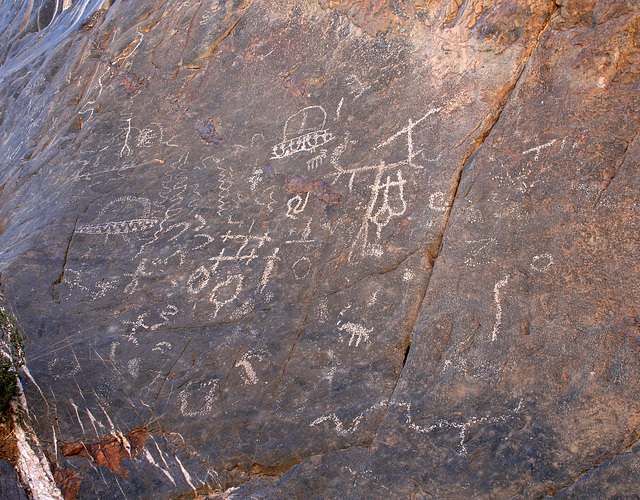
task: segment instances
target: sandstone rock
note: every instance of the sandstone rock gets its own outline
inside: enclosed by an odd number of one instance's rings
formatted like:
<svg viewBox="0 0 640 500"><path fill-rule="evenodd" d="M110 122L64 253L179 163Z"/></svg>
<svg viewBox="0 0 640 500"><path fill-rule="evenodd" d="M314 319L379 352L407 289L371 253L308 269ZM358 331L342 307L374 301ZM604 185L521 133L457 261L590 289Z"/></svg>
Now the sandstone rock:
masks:
<svg viewBox="0 0 640 500"><path fill-rule="evenodd" d="M640 155L638 93L640 3L629 1L339 1L103 2L84 0L34 4L10 0L0 9L0 149L3 158L0 199L0 264L5 295L17 313L26 336L27 366L33 376L24 380L36 432L47 450L66 498L171 498L188 495L216 498L539 498L545 495L613 495L634 489L622 474L633 468L638 428L638 284L637 161Z"/></svg>

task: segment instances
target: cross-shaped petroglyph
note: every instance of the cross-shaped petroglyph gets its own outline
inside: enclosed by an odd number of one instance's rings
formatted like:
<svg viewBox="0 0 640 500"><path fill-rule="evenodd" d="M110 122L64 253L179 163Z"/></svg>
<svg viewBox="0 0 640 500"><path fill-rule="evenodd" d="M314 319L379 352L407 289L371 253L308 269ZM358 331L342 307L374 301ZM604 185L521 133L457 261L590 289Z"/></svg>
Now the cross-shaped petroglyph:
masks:
<svg viewBox="0 0 640 500"><path fill-rule="evenodd" d="M459 450L459 455L466 455L468 450L466 446L467 432L473 427L483 424L492 424L505 422L516 417L516 414L523 408L523 402L521 399L517 406L506 414L494 417L485 416L480 418L474 417L465 422L458 422L445 419L441 419L434 423L428 426L422 426L415 423L411 413L411 403L397 403L397 406L405 408L405 420L408 427L412 430L422 434L428 434L438 429L454 429L458 431L460 452Z"/></svg>

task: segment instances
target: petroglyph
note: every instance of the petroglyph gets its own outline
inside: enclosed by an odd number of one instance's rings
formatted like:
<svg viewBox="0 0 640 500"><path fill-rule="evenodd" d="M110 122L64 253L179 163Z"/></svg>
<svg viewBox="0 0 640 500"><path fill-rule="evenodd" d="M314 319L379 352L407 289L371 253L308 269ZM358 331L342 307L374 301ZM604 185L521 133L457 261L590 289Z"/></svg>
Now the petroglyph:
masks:
<svg viewBox="0 0 640 500"><path fill-rule="evenodd" d="M350 94L354 96L354 100L362 96L362 94L371 88L369 85L365 87L357 76L352 74L346 78L346 83L349 88L350 86Z"/></svg>
<svg viewBox="0 0 640 500"><path fill-rule="evenodd" d="M148 311L138 315L137 319L133 321L124 320L123 323L131 326L131 333L136 333L139 329L150 331L156 330L168 324L172 316L176 316L180 310L175 306L170 304L163 308L159 315L161 321L149 324L145 324L146 318L150 317L152 313Z"/></svg>
<svg viewBox="0 0 640 500"><path fill-rule="evenodd" d="M272 274L276 266L276 262L280 260L280 259L277 255L280 249L276 247L271 254L267 259L263 272L260 283L260 292L263 292L270 280Z"/></svg>
<svg viewBox="0 0 640 500"><path fill-rule="evenodd" d="M150 203L148 199L139 197L129 196L125 196L112 201L101 210L96 218L98 222L90 224L79 224L75 232L89 234L123 234L146 231L158 224L159 220L155 218L150 217ZM125 220L120 220L100 222L100 219L116 216L118 212L126 211L129 212L131 204L138 204L143 208L142 213L142 217ZM116 213L112 216L110 212Z"/></svg>
<svg viewBox="0 0 640 500"><path fill-rule="evenodd" d="M439 112L443 108L433 108L420 118L414 121L411 119L408 120L408 125L400 130L378 145L375 149L378 150L392 143L397 138L405 134L406 134L407 146L407 157L406 164L416 168L424 168L420 165L413 164L413 159L422 152L422 150L414 151L413 136L414 128L429 117Z"/></svg>
<svg viewBox="0 0 640 500"><path fill-rule="evenodd" d="M214 311L213 318L216 318L221 308L231 303L238 298L243 286L244 279L243 275L238 274L228 276L226 280L218 283L212 288L209 300L214 306Z"/></svg>
<svg viewBox="0 0 640 500"><path fill-rule="evenodd" d="M251 359L256 359L260 360L264 359L263 354L251 351L243 354L236 364L243 369L242 376L245 385L254 385L258 384L259 380L255 371L253 367L249 361Z"/></svg>
<svg viewBox="0 0 640 500"><path fill-rule="evenodd" d="M350 425L346 427L344 422L338 417L337 413L334 412L327 415L324 415L316 419L310 423L311 427L317 426L325 422L331 422L339 436L347 436L354 433L359 427L363 418L368 414L376 410L384 408L387 406L387 402L378 402L369 408L361 412L352 420Z"/></svg>
<svg viewBox="0 0 640 500"><path fill-rule="evenodd" d="M299 192L292 198L287 201L287 208L286 217L296 220L300 214L304 211L307 205L310 194L310 191L307 191L303 197Z"/></svg>
<svg viewBox="0 0 640 500"><path fill-rule="evenodd" d="M126 286L124 291L128 294L132 294L137 288L141 277L150 276L152 273L145 271L145 269L148 259L142 258L133 274L125 274L125 276L131 276L131 282Z"/></svg>
<svg viewBox="0 0 640 500"><path fill-rule="evenodd" d="M349 334L351 334L348 345L358 347L362 341L363 342L370 340L370 334L373 332L373 328L366 329L363 325L347 322L341 325L338 321L339 330L347 332Z"/></svg>
<svg viewBox="0 0 640 500"><path fill-rule="evenodd" d="M311 260L307 257L303 256L294 262L292 269L295 278L298 280L304 279L310 272L311 268Z"/></svg>
<svg viewBox="0 0 640 500"><path fill-rule="evenodd" d="M130 155L132 151L128 144L128 142L131 132L131 117L126 120L127 124L126 133L123 146L119 154L121 158L126 155Z"/></svg>
<svg viewBox="0 0 640 500"><path fill-rule="evenodd" d="M382 181L382 174L386 169L384 163L377 169L375 179L371 189L370 199L363 222L352 246L352 250L359 245L364 256L369 242L369 234L370 224L374 225L376 229L376 239L380 240L382 229L387 226L393 217L396 217L404 214L407 208L406 202L404 198L404 186L406 182L403 178L400 170L396 171L396 179L393 181L391 176L387 175L385 181Z"/></svg>
<svg viewBox="0 0 640 500"><path fill-rule="evenodd" d="M434 193L430 195L429 200L429 207L433 210L439 212L446 212L449 207L449 201L445 198L446 194L440 191Z"/></svg>
<svg viewBox="0 0 640 500"><path fill-rule="evenodd" d="M533 269L539 272L546 272L554 263L552 255L548 253L538 255L534 256L530 265Z"/></svg>
<svg viewBox="0 0 640 500"><path fill-rule="evenodd" d="M180 413L186 417L203 417L212 413L217 397L218 385L218 379L214 379L205 383L193 381L190 381L179 394L180 404ZM193 404L190 401L190 395L194 400Z"/></svg>
<svg viewBox="0 0 640 500"><path fill-rule="evenodd" d="M317 241L309 238L311 234L311 225L313 221L313 218L310 218L301 234L301 237L298 239L285 240L285 244L310 244L317 243Z"/></svg>
<svg viewBox="0 0 640 500"><path fill-rule="evenodd" d="M320 130L318 131L313 131L296 138L282 142L274 146L272 152L271 159L281 159L303 151L312 151L334 139L334 135L326 130Z"/></svg>
<svg viewBox="0 0 640 500"><path fill-rule="evenodd" d="M340 114L342 107L344 103L344 98L343 96L340 100L336 109L336 120L339 120L340 118Z"/></svg>
<svg viewBox="0 0 640 500"><path fill-rule="evenodd" d="M326 323L330 318L329 310L328 305L328 301L325 297L319 301L316 314L317 319L321 323Z"/></svg>
<svg viewBox="0 0 640 500"><path fill-rule="evenodd" d="M79 226L77 229L77 233L98 234L123 234L135 232L141 232L146 231L152 228L159 222L158 219L133 219L125 221L117 221L95 224Z"/></svg>
<svg viewBox="0 0 640 500"><path fill-rule="evenodd" d="M225 255L226 247L222 249L218 255L209 258L209 260L215 262L210 272L215 273L221 262L234 262L239 263L241 262L246 264L257 258L256 251L262 247L265 242L272 241L267 232L264 236L259 236L236 234L232 234L230 230L221 238L225 243L229 241L240 242L240 245L234 255ZM253 243L247 252L243 253L249 244Z"/></svg>
<svg viewBox="0 0 640 500"><path fill-rule="evenodd" d="M255 191L256 187L259 183L263 181L264 177L263 178L264 171L260 168L258 167L253 170L252 175L248 180L248 182L252 191Z"/></svg>
<svg viewBox="0 0 640 500"><path fill-rule="evenodd" d="M550 147L557 142L557 139L554 139L550 141L541 145L534 147L533 147L522 152L522 155L525 156L531 153L535 152L534 159L535 160L537 160L539 156L541 151L545 149Z"/></svg>
<svg viewBox="0 0 640 500"><path fill-rule="evenodd" d="M465 422L459 422L443 419L438 420L437 422L428 426L422 426L415 423L411 413L411 403L395 403L399 407L405 407L405 420L408 428L422 434L428 434L439 429L454 429L458 432L459 440L459 455L466 455L468 450L466 446L467 432L473 427L483 424L491 424L504 423L515 418L524 405L521 399L517 406L504 415L493 417L485 416L480 418L474 417Z"/></svg>
<svg viewBox="0 0 640 500"><path fill-rule="evenodd" d="M325 129L327 113L321 106L308 106L289 117L285 123L283 134L283 140L272 148L272 159L280 159L285 158L294 154L306 151L313 151L334 139L334 135Z"/></svg>
<svg viewBox="0 0 640 500"><path fill-rule="evenodd" d="M502 319L502 308L500 291L507 285L509 278L508 274L502 279L495 284L494 289L494 299L496 306L496 313L491 339L492 342L496 340L497 338L498 331L501 325Z"/></svg>
<svg viewBox="0 0 640 500"><path fill-rule="evenodd" d="M327 155L327 150L319 150L319 154L307 161L306 163L308 170L312 171L318 169L322 164Z"/></svg>
<svg viewBox="0 0 640 500"><path fill-rule="evenodd" d="M497 241L493 238L483 238L476 240L467 240L466 243L470 245L469 257L465 258L464 264L471 267L487 265L495 260L488 255L487 256L489 247L495 244Z"/></svg>

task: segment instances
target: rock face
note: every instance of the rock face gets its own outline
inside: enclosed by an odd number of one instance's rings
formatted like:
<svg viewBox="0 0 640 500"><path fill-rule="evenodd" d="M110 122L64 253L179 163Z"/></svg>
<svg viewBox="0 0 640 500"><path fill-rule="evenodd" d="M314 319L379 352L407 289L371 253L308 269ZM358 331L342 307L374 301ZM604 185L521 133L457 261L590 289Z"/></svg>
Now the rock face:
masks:
<svg viewBox="0 0 640 500"><path fill-rule="evenodd" d="M640 425L640 282L636 264L639 255L640 3L634 0L470 0L418 0L407 2L334 0L189 2L2 0L0 10L0 151L2 155L0 261L3 291L25 330L28 377L23 377L34 428L47 452L65 498L465 498L600 498L638 493L637 447Z"/></svg>

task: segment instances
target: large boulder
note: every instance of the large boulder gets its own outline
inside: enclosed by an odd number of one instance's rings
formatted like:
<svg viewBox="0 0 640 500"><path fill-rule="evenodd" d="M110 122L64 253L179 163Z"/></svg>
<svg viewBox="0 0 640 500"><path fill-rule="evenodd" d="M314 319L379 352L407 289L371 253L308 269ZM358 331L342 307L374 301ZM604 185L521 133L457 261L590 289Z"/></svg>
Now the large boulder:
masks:
<svg viewBox="0 0 640 500"><path fill-rule="evenodd" d="M0 7L0 155L0 265L3 291L26 335L25 387L31 418L65 498L175 498L186 495L224 498L532 498L637 494L636 442L639 428L640 337L638 256L640 3L629 0L470 0L417 0L410 2L334 0L189 2L2 0Z"/></svg>

